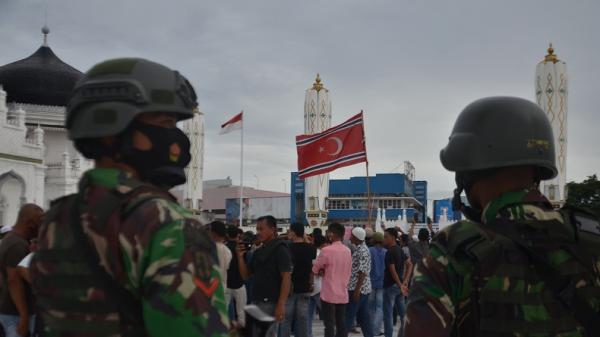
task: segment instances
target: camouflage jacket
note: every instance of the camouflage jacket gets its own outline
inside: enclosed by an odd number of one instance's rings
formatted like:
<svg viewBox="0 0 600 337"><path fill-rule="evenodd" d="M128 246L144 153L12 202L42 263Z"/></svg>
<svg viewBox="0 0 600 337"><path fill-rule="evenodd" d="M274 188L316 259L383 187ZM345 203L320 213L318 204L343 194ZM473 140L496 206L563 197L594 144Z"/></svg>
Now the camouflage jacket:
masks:
<svg viewBox="0 0 600 337"><path fill-rule="evenodd" d="M215 246L199 222L193 219L188 211L166 196L148 197L151 191L137 195L127 202L125 207L110 214L102 214L97 208L110 192L124 195L140 184L123 171L112 169L94 169L85 173L79 186L83 200L80 204L81 216L80 224L92 247L96 250L101 265L115 281L138 299L143 335L157 336L188 336L221 337L227 335L229 325L223 289L220 281ZM48 214L40 233L39 248L31 266L34 285L47 336L128 336L118 312L107 306L109 312L86 312L89 303L100 310L112 301L109 292L100 286L88 285L85 280L88 275L90 284L94 284L94 274L87 269L86 261L76 256L60 256L61 252L72 252L76 239L69 227L71 209L59 202Z"/></svg>
<svg viewBox="0 0 600 337"><path fill-rule="evenodd" d="M566 226L560 212L554 211L546 198L537 191L524 190L506 193L489 203L484 210L480 224L469 221L461 221L443 229L433 240L429 254L418 264L413 277L413 286L410 291L404 335L408 337L423 336L433 337L450 336L526 336L547 337L551 336L576 337L587 336L582 328L564 309L557 301L551 288L534 276L536 269L514 256L508 255L505 251L495 256L502 256L499 261L480 266L462 252L456 250L456 238L468 236L471 232L486 231L486 225L502 219L531 224L546 224L551 222L557 225L556 229L563 230ZM542 253L549 263L566 275L574 275L575 284L582 285L587 284L595 295L595 299L585 297L596 311L600 311L600 280L597 273L600 268L600 255L594 256L596 276L584 269L575 257L566 250L558 247L561 243L550 240L551 244ZM475 329L469 329L464 322L477 316ZM489 302L481 301L483 294L493 300ZM482 281L476 281L475 274L481 275ZM488 270L487 276L480 274L480 270ZM552 229L540 228L545 234ZM493 246L486 240L486 249ZM502 262L513 259L513 264ZM479 288L473 285L478 282Z"/></svg>

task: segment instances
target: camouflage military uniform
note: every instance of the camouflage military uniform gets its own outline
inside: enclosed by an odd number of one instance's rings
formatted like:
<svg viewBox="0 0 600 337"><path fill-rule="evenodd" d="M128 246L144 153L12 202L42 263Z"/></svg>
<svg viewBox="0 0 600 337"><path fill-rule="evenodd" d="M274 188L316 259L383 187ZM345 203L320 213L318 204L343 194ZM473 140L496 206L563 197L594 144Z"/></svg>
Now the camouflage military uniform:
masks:
<svg viewBox="0 0 600 337"><path fill-rule="evenodd" d="M535 269L524 262L522 255L508 251L504 257L498 257L493 248L485 254L497 257L477 264L459 246L476 246L468 238L479 232L485 233L487 225L499 219L504 219L540 227L530 230L536 234L538 229L543 235L537 237L533 246L543 253L548 261L565 275L571 276L582 295L596 311L600 313L600 253L593 256L596 275L591 275L571 253L561 247L561 233L570 233L563 237L573 236L560 213L553 210L548 200L537 191L524 190L505 193L488 204L483 213L482 225L468 221L461 221L442 230L433 240L430 253L415 270L414 283L409 297L405 335L409 337L418 336L532 336L541 337L552 336L577 337L586 336L584 330L556 299L552 291L536 274ZM468 322L476 316L475 328ZM481 248L492 248L488 241ZM482 280L477 282L476 274L482 275Z"/></svg>
<svg viewBox="0 0 600 337"><path fill-rule="evenodd" d="M63 255L73 251L76 238L68 226L71 209L60 201L50 212L41 231L39 249L32 264L32 273L47 336L120 336L127 335L220 337L227 334L229 325L224 295L217 266L215 246L198 222L192 219L189 213L167 196L152 196L152 189L134 196L123 208L111 214L104 214L96 208L108 194L125 195L141 183L130 178L126 172L115 169L93 169L85 174L80 184L83 200L81 208L81 224L91 246L95 248L101 264L114 280L138 299L143 322L141 327L129 326L123 320L116 302L90 271L84 259L76 254ZM86 283L89 288L81 289Z"/></svg>

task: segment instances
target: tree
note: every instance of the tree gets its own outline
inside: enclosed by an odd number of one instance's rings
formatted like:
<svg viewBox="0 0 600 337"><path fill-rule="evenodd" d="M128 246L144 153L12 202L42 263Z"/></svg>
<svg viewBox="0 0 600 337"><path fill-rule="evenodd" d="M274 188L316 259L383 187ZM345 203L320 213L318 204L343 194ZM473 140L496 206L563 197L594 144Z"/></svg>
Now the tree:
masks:
<svg viewBox="0 0 600 337"><path fill-rule="evenodd" d="M571 182L567 184L567 190L568 194L567 203L568 204L578 207L586 208L594 212L600 217L600 182L598 179L596 174L593 175L588 177L582 183Z"/></svg>

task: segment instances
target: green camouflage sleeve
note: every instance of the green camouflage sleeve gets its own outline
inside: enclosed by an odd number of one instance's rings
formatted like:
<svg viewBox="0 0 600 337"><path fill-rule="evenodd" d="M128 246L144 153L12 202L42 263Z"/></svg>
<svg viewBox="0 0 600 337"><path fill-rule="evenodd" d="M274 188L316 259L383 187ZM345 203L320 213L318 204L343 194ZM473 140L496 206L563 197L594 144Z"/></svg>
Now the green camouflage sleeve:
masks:
<svg viewBox="0 0 600 337"><path fill-rule="evenodd" d="M121 244L129 254L125 254L125 265L129 279L138 286L138 290L141 294L143 305L143 315L147 333L152 336L195 336L218 337L227 335L229 325L224 296L224 290L221 283L217 263L215 246L200 223L188 217L186 210L175 204L164 200L156 200L142 206L130 218L136 218L147 226L138 238L125 237L121 239ZM148 233L147 227L156 229Z"/></svg>
<svg viewBox="0 0 600 337"><path fill-rule="evenodd" d="M405 327L405 336L410 337L422 336L435 337L450 336L455 318L455 301L458 289L454 283L455 274L446 254L438 247L432 246L429 255L422 260L415 269L412 286L410 290Z"/></svg>

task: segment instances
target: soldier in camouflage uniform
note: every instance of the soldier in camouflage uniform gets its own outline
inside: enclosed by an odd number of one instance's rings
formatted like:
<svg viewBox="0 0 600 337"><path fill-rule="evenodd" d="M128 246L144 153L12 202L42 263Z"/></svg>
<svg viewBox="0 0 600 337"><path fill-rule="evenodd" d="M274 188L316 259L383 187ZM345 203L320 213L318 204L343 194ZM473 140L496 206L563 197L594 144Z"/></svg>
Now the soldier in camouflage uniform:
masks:
<svg viewBox="0 0 600 337"><path fill-rule="evenodd" d="M84 156L95 160L95 168L85 173L79 184L79 193L55 201L40 232L39 247L31 266L38 308L44 320L46 336L190 336L219 337L227 335L229 323L217 262L215 246L206 232L187 210L179 206L167 190L185 182L184 169L190 161L190 143L184 133L175 126L178 121L192 117L197 106L195 93L188 81L177 72L159 64L141 59L115 59L95 65L76 86L68 106L66 125L70 139Z"/></svg>
<svg viewBox="0 0 600 337"><path fill-rule="evenodd" d="M405 333L406 337L479 336L595 337L600 335L600 226L592 214L566 207L557 212L538 189L539 181L556 176L552 129L543 111L536 104L517 98L498 97L479 100L466 107L458 118L447 145L440 154L443 167L456 173L455 208L461 209L468 218L444 229L433 239L429 256L425 257L415 270L414 283L409 296ZM471 207L466 207L460 200L461 190L465 191Z"/></svg>

